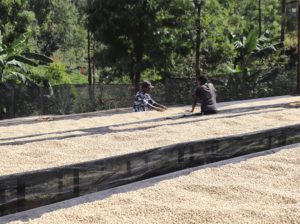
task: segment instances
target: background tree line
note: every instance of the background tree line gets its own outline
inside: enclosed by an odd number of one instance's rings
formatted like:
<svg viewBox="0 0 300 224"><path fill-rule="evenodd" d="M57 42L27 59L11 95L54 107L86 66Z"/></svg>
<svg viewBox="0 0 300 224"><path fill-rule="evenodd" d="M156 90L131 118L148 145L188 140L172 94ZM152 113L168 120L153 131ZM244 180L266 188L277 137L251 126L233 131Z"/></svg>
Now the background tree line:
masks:
<svg viewBox="0 0 300 224"><path fill-rule="evenodd" d="M194 77L196 73L196 49L198 40L200 44L200 55L198 59L200 72L210 75L225 74L234 74L232 77L234 85L239 85L243 82L260 81L274 75L274 68L292 71L296 62L297 47L296 16L296 3L290 3L286 0L185 0L24 0L0 0L0 28L3 38L2 42L7 46L12 45L23 33L28 33L26 43L19 47L25 52L33 52L45 55L53 59L53 63L48 66L28 67L28 76L37 83L42 83L46 80L53 84L116 83L133 83L137 88L141 79L159 80L168 77ZM197 39L197 28L201 35Z"/></svg>

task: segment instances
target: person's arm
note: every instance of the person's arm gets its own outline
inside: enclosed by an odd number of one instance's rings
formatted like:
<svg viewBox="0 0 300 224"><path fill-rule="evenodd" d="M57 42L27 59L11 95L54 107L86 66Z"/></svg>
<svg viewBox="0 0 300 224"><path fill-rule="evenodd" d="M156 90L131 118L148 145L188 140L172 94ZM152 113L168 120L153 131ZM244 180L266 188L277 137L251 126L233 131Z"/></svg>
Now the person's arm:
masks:
<svg viewBox="0 0 300 224"><path fill-rule="evenodd" d="M167 107L163 105L159 104L155 102L152 104L157 107L161 108L165 110L167 110Z"/></svg>
<svg viewBox="0 0 300 224"><path fill-rule="evenodd" d="M153 105L148 103L147 106L152 109L158 111L162 112L163 111L166 109Z"/></svg>
<svg viewBox="0 0 300 224"><path fill-rule="evenodd" d="M159 104L154 100L153 99L149 94L149 99L147 103L148 107L157 111L163 111L167 109L166 107L160 104Z"/></svg>
<svg viewBox="0 0 300 224"><path fill-rule="evenodd" d="M217 91L215 87L211 82L210 84L211 90L212 90L215 96L216 96Z"/></svg>
<svg viewBox="0 0 300 224"><path fill-rule="evenodd" d="M192 108L190 112L193 113L197 103L197 98L198 98L196 94L194 96L194 100L192 106Z"/></svg>

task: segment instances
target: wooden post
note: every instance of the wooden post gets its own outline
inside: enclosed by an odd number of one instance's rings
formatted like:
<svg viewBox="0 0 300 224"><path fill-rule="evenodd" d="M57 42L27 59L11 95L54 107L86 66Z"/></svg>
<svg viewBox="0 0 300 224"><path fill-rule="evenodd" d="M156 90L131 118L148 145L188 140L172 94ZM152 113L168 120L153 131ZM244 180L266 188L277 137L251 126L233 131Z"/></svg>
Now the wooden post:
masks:
<svg viewBox="0 0 300 224"><path fill-rule="evenodd" d="M26 198L26 189L25 182L23 178L21 178L17 180L17 210L18 212L23 211L26 209L26 201L25 196Z"/></svg>
<svg viewBox="0 0 300 224"><path fill-rule="evenodd" d="M79 173L79 169L74 169L73 172L73 193L75 197L79 196L80 194L80 186Z"/></svg>
<svg viewBox="0 0 300 224"><path fill-rule="evenodd" d="M4 216L5 215L6 205L5 207L6 203L6 192L5 188L0 188L0 216Z"/></svg>

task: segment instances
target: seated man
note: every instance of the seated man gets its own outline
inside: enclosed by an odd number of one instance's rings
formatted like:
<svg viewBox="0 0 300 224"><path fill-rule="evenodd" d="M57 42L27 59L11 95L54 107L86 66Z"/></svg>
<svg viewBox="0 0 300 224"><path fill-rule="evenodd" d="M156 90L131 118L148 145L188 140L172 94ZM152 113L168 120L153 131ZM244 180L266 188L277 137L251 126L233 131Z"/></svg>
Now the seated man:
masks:
<svg viewBox="0 0 300 224"><path fill-rule="evenodd" d="M148 109L152 109L158 111L164 111L168 108L164 106L155 102L151 97L149 93L150 93L151 89L154 88L151 83L151 82L146 80L146 81L143 82L141 86L141 90L136 94L134 103L133 107L133 111L136 112L147 111Z"/></svg>
<svg viewBox="0 0 300 224"><path fill-rule="evenodd" d="M201 104L201 114L204 115L213 114L217 113L216 95L215 91L216 91L212 83L209 83L207 82L207 78L203 76L199 76L198 78L197 76L197 85L198 85L197 89L195 93L194 99L194 103L193 103L191 112L194 112L195 106L199 99L199 101Z"/></svg>

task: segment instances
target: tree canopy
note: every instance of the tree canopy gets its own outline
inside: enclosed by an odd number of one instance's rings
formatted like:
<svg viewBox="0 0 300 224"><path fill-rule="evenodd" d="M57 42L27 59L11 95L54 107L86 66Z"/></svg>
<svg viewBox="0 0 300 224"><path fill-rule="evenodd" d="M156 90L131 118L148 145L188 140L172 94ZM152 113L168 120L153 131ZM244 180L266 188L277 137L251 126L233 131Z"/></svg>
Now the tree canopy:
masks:
<svg viewBox="0 0 300 224"><path fill-rule="evenodd" d="M62 76L76 77L86 83L88 72L93 75L94 82L131 82L137 87L141 79L161 79L168 76L177 77L195 77L195 61L197 34L196 1L192 0L90 0L17 0L13 1L0 0L0 29L3 36L3 43L8 46L24 33L30 33L25 45L24 50L49 56L53 59L54 67L61 71ZM258 1L248 0L202 0L200 24L200 67L202 73L211 75L228 73L228 67L232 66L238 54L232 43L232 35L247 36L249 32L261 23L262 33L268 32L271 43L279 42L283 23L286 32L285 41L285 52L293 64L296 50L297 39L295 21L296 12L292 10L293 4L289 5L283 21L281 11L283 1L275 0L261 0L261 6ZM37 75L46 76L47 69L30 69ZM262 69L267 69L269 64L259 60ZM62 83L66 80L76 80L72 78L68 78L56 83ZM263 18L259 22L259 12ZM272 60L275 58L267 58L264 60Z"/></svg>

